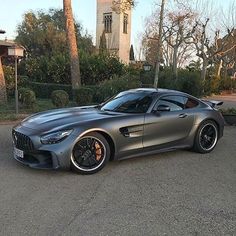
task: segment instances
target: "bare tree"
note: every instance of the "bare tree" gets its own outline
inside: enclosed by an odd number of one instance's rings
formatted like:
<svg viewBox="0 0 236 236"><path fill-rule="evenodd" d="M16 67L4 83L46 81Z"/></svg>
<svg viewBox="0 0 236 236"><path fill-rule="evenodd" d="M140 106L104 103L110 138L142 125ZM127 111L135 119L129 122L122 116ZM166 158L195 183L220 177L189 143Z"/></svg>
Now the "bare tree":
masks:
<svg viewBox="0 0 236 236"><path fill-rule="evenodd" d="M220 14L221 14L223 19L222 19L221 23L223 28L235 28L236 24L236 13L235 15L236 9L236 2L235 0L231 0L231 1L227 9L223 9L222 7Z"/></svg>
<svg viewBox="0 0 236 236"><path fill-rule="evenodd" d="M217 66L217 71L216 75L219 77L221 74L221 69L224 68L225 68L225 73L229 68L233 68L236 62L236 29L231 29L233 30L228 30L227 34L221 39L217 39L217 43L218 47L223 49L222 51L217 54L214 58L214 60Z"/></svg>
<svg viewBox="0 0 236 236"><path fill-rule="evenodd" d="M143 37L142 44L142 45L144 49L144 54L146 61L154 67L155 67L157 59L157 50L158 52L157 44L158 36L156 35L153 36L155 37L149 37L147 36Z"/></svg>
<svg viewBox="0 0 236 236"><path fill-rule="evenodd" d="M146 19L146 27L145 32L143 38L144 38L143 42L146 49L146 57L154 59L157 63L158 50L160 53L159 64L160 62L167 66L171 66L173 69L173 73L177 78L177 70L178 66L183 65L186 61L187 56L190 56L193 52L193 47L189 44L184 43L190 36L194 25L196 14L186 7L185 10L174 8L174 10L167 8L165 11L163 24L162 31L162 38L159 37L159 20L160 14L158 10L151 15L150 17ZM161 43L161 48L159 49L159 43ZM155 48L154 43L157 43L156 47Z"/></svg>
<svg viewBox="0 0 236 236"><path fill-rule="evenodd" d="M68 43L70 55L71 67L71 75L72 89L76 89L80 87L81 85L80 69L79 58L79 53L78 51L76 37L74 20L72 10L71 4L71 0L63 0L64 13L66 20L66 30Z"/></svg>
<svg viewBox="0 0 236 236"><path fill-rule="evenodd" d="M197 52L196 55L202 59L202 66L201 77L202 81L205 81L208 66L211 61L221 61L225 54L235 48L235 42L231 45L229 45L229 38L231 37L234 30L229 30L224 38L224 40L220 39L219 34L220 36L220 31L216 29L213 42L211 42L210 38L211 37L207 35L207 26L209 21L209 17L204 23L201 23L197 22L198 27L191 36L192 40L186 43L193 43L195 46Z"/></svg>
<svg viewBox="0 0 236 236"><path fill-rule="evenodd" d="M168 21L166 25L164 25L164 32L163 34L165 42L173 49L172 63L173 73L175 77L176 79L177 77L177 67L179 63L180 58L185 56L184 55L189 47L185 42L189 39L191 38L191 36L194 26L192 26L196 15L190 11L181 11L176 12L170 12L168 15ZM168 52L169 51L169 47L167 47ZM185 50L180 50L183 49Z"/></svg>

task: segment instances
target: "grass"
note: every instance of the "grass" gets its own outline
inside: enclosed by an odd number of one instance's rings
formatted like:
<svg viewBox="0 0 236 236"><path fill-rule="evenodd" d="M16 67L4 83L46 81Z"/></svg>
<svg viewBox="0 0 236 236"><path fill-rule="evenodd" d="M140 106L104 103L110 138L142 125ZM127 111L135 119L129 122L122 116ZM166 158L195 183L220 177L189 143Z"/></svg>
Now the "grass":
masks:
<svg viewBox="0 0 236 236"><path fill-rule="evenodd" d="M23 105L19 104L19 113L17 116L15 113L15 100L13 99L9 99L7 104L1 105L0 106L0 121L13 121L25 118L27 116L33 113L35 113L47 110L56 109L56 108L52 103L50 99L38 99L34 107L30 109L22 106ZM69 107L75 106L73 102L70 102Z"/></svg>

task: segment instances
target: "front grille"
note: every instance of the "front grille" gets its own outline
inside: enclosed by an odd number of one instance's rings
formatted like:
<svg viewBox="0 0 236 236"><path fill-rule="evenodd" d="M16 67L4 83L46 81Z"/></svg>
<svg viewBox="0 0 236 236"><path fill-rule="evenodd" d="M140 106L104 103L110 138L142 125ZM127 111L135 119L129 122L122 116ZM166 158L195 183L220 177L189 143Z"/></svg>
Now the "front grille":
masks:
<svg viewBox="0 0 236 236"><path fill-rule="evenodd" d="M34 150L34 146L30 138L27 136L14 130L13 129L12 135L14 143L16 147L17 148L21 150L30 151L30 150Z"/></svg>

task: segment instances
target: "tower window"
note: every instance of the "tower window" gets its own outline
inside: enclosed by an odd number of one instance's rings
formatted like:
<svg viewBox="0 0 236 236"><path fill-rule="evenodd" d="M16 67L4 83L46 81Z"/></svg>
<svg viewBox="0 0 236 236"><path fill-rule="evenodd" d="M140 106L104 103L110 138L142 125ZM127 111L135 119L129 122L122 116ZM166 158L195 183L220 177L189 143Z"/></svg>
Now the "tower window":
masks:
<svg viewBox="0 0 236 236"><path fill-rule="evenodd" d="M128 14L124 13L123 24L123 33L127 34L128 32Z"/></svg>
<svg viewBox="0 0 236 236"><path fill-rule="evenodd" d="M112 13L105 13L103 14L104 18L103 16L104 20L104 27L105 33L111 33L112 31Z"/></svg>

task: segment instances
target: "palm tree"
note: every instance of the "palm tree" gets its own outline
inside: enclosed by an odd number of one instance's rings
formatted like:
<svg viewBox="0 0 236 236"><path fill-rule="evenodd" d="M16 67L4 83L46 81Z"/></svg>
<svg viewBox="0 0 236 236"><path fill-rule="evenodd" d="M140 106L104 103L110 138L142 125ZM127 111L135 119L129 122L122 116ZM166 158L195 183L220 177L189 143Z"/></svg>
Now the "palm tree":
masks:
<svg viewBox="0 0 236 236"><path fill-rule="evenodd" d="M80 69L79 58L79 53L78 51L76 37L74 20L72 10L71 4L71 0L63 0L63 4L64 12L66 23L66 30L67 38L69 49L71 65L71 77L72 89L78 89L81 85Z"/></svg>

